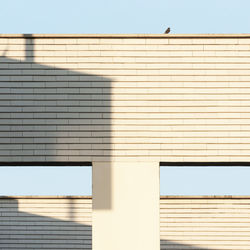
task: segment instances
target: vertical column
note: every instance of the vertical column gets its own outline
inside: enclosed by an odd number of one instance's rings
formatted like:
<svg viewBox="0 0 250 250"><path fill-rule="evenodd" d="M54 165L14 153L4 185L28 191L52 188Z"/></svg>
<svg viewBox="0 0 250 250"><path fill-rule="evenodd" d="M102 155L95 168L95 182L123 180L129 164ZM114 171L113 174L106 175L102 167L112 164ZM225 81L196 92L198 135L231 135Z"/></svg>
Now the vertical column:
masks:
<svg viewBox="0 0 250 250"><path fill-rule="evenodd" d="M93 225L93 250L126 250L130 249L143 250L160 250L159 205L159 162L142 162L136 163L126 162L93 162Z"/></svg>

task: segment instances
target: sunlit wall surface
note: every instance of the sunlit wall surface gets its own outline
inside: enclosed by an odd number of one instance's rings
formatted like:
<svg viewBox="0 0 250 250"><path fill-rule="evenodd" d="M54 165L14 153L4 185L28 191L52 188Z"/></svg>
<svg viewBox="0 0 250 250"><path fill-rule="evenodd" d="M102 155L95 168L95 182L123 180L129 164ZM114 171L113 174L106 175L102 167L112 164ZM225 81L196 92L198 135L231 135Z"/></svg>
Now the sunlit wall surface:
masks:
<svg viewBox="0 0 250 250"><path fill-rule="evenodd" d="M1 123L0 127L1 145L0 161L149 161L249 161L249 74L249 52L250 38L246 35L188 35L184 36L172 35L59 35L18 35L2 36L0 40L0 78L1 84L0 99Z"/></svg>

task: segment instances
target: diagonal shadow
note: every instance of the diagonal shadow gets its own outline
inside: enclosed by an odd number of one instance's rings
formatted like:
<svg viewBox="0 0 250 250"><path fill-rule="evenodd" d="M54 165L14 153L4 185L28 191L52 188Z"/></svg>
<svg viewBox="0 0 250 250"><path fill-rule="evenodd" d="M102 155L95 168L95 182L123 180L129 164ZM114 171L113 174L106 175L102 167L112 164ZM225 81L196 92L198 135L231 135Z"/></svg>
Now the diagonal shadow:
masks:
<svg viewBox="0 0 250 250"><path fill-rule="evenodd" d="M189 244L185 244L174 241L166 240L161 240L160 242L161 250L212 250L212 249L209 248L199 247ZM217 249L212 248L215 250ZM218 248L217 250L220 250Z"/></svg>
<svg viewBox="0 0 250 250"><path fill-rule="evenodd" d="M83 223L78 223L74 221L76 209L70 210L67 219L62 220L51 217L38 215L34 213L21 212L18 207L18 199L8 198L0 199L0 249L4 250L9 249L70 249L92 249L92 227ZM44 211L48 211L48 207L44 207ZM45 205L41 203L39 209ZM70 204L73 199L68 199ZM83 215L85 210L80 210ZM71 218L73 213L73 219Z"/></svg>
<svg viewBox="0 0 250 250"><path fill-rule="evenodd" d="M0 165L9 164L29 163L33 164L47 162L67 162L70 166L71 162L89 162L104 158L108 161L111 156L111 144L110 140L111 128L111 79L101 76L89 74L79 71L44 65L35 61L35 39L30 35L24 35L25 43L24 52L25 56L24 60L8 58L8 43L3 50L0 62ZM56 244L57 249L91 249L91 226L75 223L74 204L72 204L71 211L67 222L49 217L30 214L18 211L18 200L12 199L12 208L0 213L0 249L11 249L38 249L40 245L42 249L54 249ZM161 240L161 249L196 249L210 250L167 240ZM46 242L42 236L35 233L35 227L44 227L43 223L47 224L46 234L53 242ZM104 202L95 204L95 209L112 209L111 195L105 195L111 199ZM62 56L62 60L66 65L71 64L78 65L80 59L72 58L68 62L66 57ZM6 213L11 213L20 219L18 225L14 224L18 222L10 220ZM111 193L112 189L110 180L106 184L106 192ZM79 231L79 235L71 235L72 227ZM63 236L58 232L61 227L66 224ZM15 231L22 235L23 239L13 237ZM30 216L34 225L28 225ZM112 174L110 169L108 174L110 178ZM85 232L89 233L85 240ZM33 240L35 242L33 246L30 245ZM53 51L49 52L53 56Z"/></svg>
<svg viewBox="0 0 250 250"><path fill-rule="evenodd" d="M111 121L110 117L111 99L110 87L111 79L102 76L85 73L78 66L81 61L81 57L64 55L57 57L53 57L54 49L42 50L42 53L46 52L47 63L56 65L61 64L65 67L79 68L79 71L56 66L47 66L36 62L35 38L31 35L24 35L25 43L21 50L19 45L9 45L8 39L0 57L0 166L12 164L20 165L37 164L64 163L68 166L73 164L80 165L84 163L103 160L109 161L111 150ZM95 203L95 209L111 209L111 195L106 195L105 203ZM23 53L24 59L15 59L8 57L9 46L18 46L10 51L15 54L17 58ZM105 192L111 194L111 182L106 182ZM110 168L107 173L110 180L112 174ZM43 61L44 57L40 55L39 60ZM59 63L54 59L58 57ZM53 43L48 40L48 44Z"/></svg>
<svg viewBox="0 0 250 250"><path fill-rule="evenodd" d="M42 216L37 214L20 211L18 199L7 197L0 197L0 249L48 249L81 249L83 250L92 249L92 226L74 221L85 213L83 208L79 213L79 207L77 208L74 197L68 197L66 202L69 208L68 214L68 218L63 220L54 218L51 216ZM161 240L161 250L171 250L175 249L182 250L186 249L193 250L209 250L211 249L197 247L192 245L184 244L168 240ZM49 210L46 204L40 203L39 209L44 208L44 211ZM61 200L57 198L56 201Z"/></svg>

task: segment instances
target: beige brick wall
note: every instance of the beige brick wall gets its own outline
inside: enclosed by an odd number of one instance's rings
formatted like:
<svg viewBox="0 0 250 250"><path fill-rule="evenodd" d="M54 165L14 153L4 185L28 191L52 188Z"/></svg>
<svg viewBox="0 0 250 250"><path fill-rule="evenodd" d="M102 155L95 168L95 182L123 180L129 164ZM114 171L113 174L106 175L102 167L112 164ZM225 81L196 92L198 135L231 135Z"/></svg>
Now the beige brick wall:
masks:
<svg viewBox="0 0 250 250"><path fill-rule="evenodd" d="M0 197L0 249L65 249L91 249L91 241L92 221L91 217L92 205L92 199L89 197L71 197L70 199L66 197L43 198L33 197L19 198L21 197L13 197L8 199ZM249 224L250 220L250 197L207 197L161 197L160 202L160 227L161 249L175 249L182 250L184 249L219 250L223 249L228 250L250 249L250 244L249 240L250 236ZM147 227L147 218L145 218L144 226Z"/></svg>
<svg viewBox="0 0 250 250"><path fill-rule="evenodd" d="M217 198L203 196L205 197L184 197L180 198L176 197L161 197L160 204L160 219L161 249L177 249L181 250L186 249L216 250L227 249L227 250L240 249L250 249L250 229L249 224L250 220L249 216L250 208L250 197L217 197Z"/></svg>
<svg viewBox="0 0 250 250"><path fill-rule="evenodd" d="M6 36L2 35L0 39L0 161L146 161L250 161L250 138L249 137L250 121L249 108L250 90L249 86L250 76L250 36L184 36L118 36L52 36L36 36L32 40L18 36Z"/></svg>
<svg viewBox="0 0 250 250"><path fill-rule="evenodd" d="M92 224L91 220L92 204L91 198L87 197L60 197L48 197L44 198L32 197L12 197L6 198L0 197L0 249L16 249L20 250L29 249L73 249L91 249L91 244Z"/></svg>

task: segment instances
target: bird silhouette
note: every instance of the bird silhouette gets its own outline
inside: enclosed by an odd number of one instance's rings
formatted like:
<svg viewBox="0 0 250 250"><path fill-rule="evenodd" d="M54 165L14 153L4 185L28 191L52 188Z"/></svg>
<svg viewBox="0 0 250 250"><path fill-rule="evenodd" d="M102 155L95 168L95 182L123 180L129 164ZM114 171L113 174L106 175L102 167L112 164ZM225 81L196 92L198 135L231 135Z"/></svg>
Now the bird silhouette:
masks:
<svg viewBox="0 0 250 250"><path fill-rule="evenodd" d="M170 32L170 28L169 26L165 32L165 34L171 33Z"/></svg>

